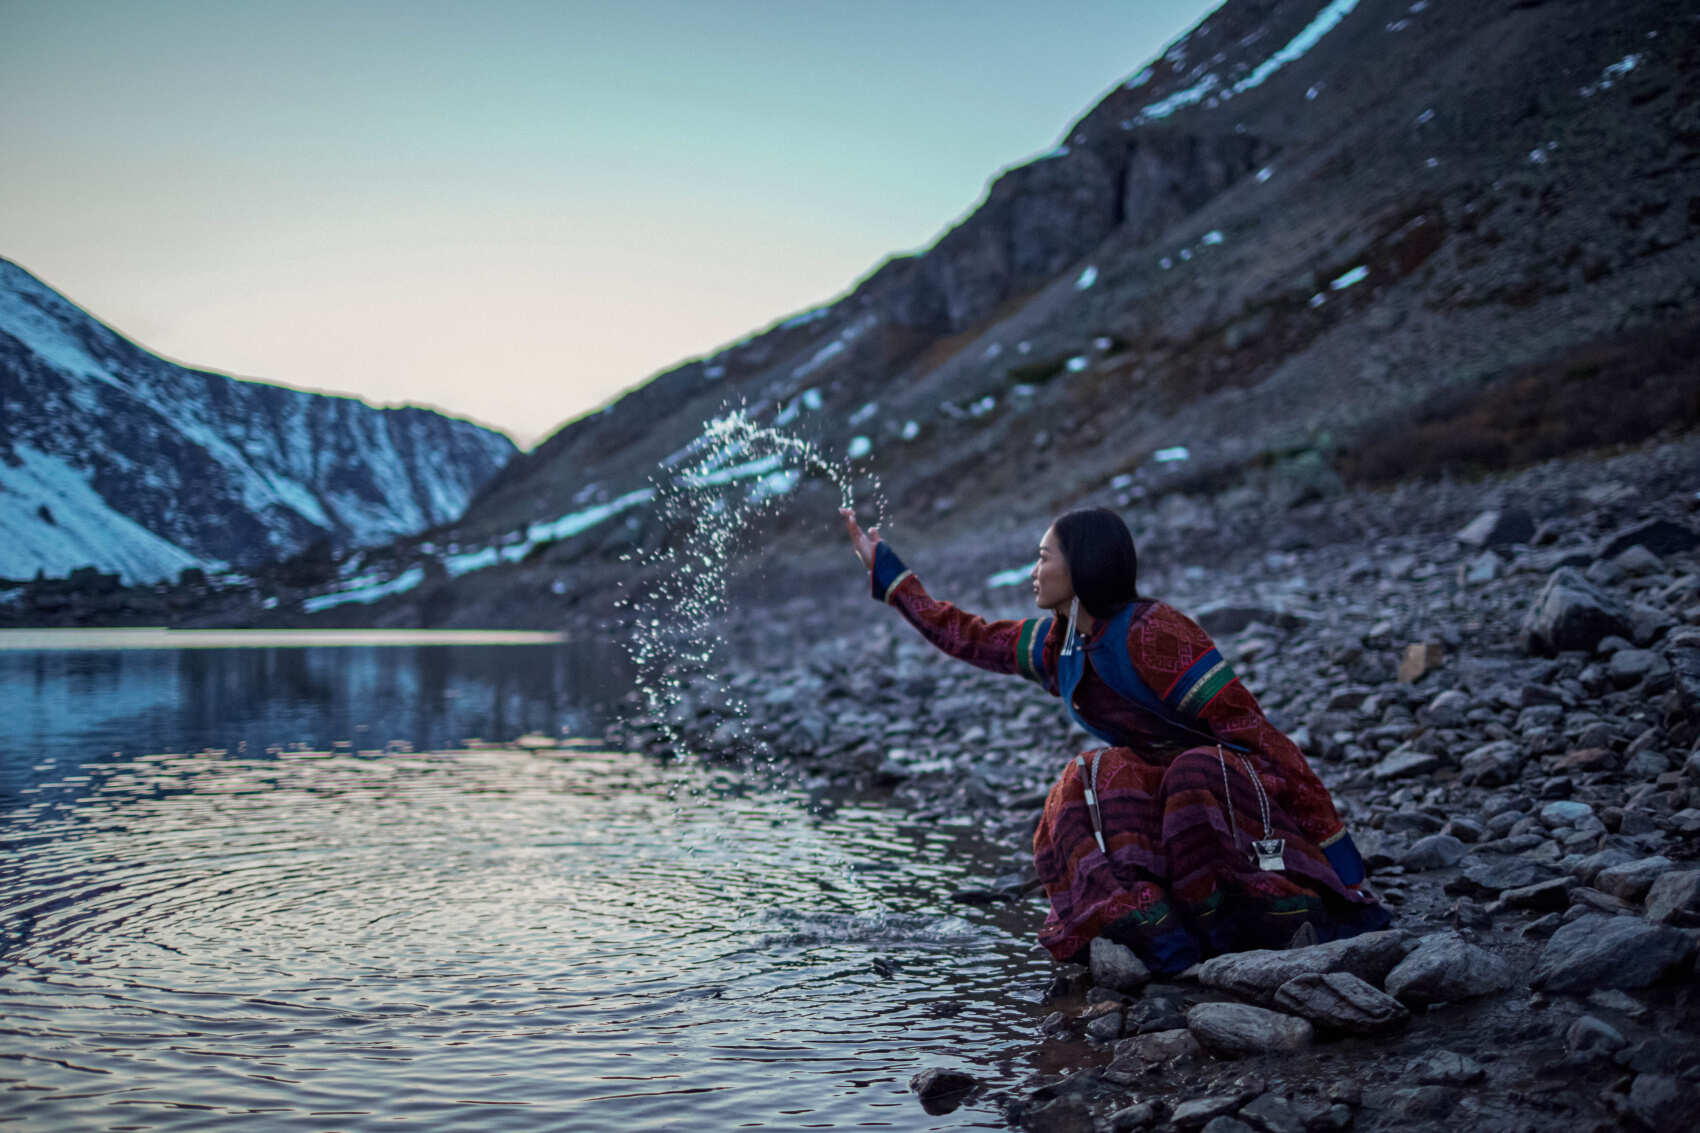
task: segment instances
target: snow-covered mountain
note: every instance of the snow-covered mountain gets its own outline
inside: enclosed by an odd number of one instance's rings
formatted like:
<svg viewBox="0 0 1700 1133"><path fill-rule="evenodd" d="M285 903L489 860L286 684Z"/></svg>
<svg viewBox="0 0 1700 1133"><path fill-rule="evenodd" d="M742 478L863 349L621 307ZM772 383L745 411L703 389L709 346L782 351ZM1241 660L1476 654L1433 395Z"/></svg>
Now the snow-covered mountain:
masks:
<svg viewBox="0 0 1700 1133"><path fill-rule="evenodd" d="M456 518L476 491L516 452L511 440L489 429L419 408L378 409L352 398L305 392L186 368L155 356L105 326L17 265L0 258L0 579L63 575L87 565L139 582L168 578L186 567L237 567L277 559L324 537L343 547L383 542Z"/></svg>

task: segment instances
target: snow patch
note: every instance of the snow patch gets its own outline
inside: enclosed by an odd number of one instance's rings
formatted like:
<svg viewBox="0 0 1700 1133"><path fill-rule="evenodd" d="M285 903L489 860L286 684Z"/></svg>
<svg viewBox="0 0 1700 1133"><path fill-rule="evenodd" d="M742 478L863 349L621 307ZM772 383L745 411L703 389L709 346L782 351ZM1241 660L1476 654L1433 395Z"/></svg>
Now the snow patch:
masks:
<svg viewBox="0 0 1700 1133"><path fill-rule="evenodd" d="M1082 354L1068 358L1065 364L1067 372L1072 373L1078 373L1086 369L1089 363L1088 358Z"/></svg>
<svg viewBox="0 0 1700 1133"><path fill-rule="evenodd" d="M1152 459L1158 463L1166 463L1187 461L1190 457L1190 450L1185 446L1173 446L1160 449L1153 453Z"/></svg>
<svg viewBox="0 0 1700 1133"><path fill-rule="evenodd" d="M13 450L20 464L16 468L0 461L0 577L30 578L39 570L58 578L81 566L93 566L133 584L172 578L185 568L223 569L223 562L202 559L151 532L111 507L87 481L86 474L61 459L20 443Z"/></svg>
<svg viewBox="0 0 1700 1133"><path fill-rule="evenodd" d="M1241 93L1260 85L1282 67L1300 58L1356 8L1358 0L1332 0L1314 19L1291 40L1233 86L1234 93ZM1317 88L1312 86L1306 94L1307 99L1314 99Z"/></svg>
<svg viewBox="0 0 1700 1133"><path fill-rule="evenodd" d="M1332 280L1329 285L1330 290L1339 291L1351 287L1368 277L1368 269L1366 265L1360 265L1351 269Z"/></svg>
<svg viewBox="0 0 1700 1133"><path fill-rule="evenodd" d="M1641 53L1632 53L1604 68L1598 80L1579 89L1580 95L1586 98L1603 91L1611 89L1617 80L1633 71L1643 60Z"/></svg>
<svg viewBox="0 0 1700 1133"><path fill-rule="evenodd" d="M848 422L852 427L862 424L871 419L877 414L878 408L877 402L870 401L858 409L849 417Z"/></svg>
<svg viewBox="0 0 1700 1133"><path fill-rule="evenodd" d="M417 565L409 568L393 579L386 581L379 581L370 576L357 580L357 585L346 590L313 597L302 601L303 608L306 612L315 613L342 605L357 603L370 604L383 598L407 592L417 587L424 579L424 569Z"/></svg>
<svg viewBox="0 0 1700 1133"><path fill-rule="evenodd" d="M1030 581L1035 562L1022 567L1014 568L995 573L986 579L987 588L995 589L1018 585Z"/></svg>
<svg viewBox="0 0 1700 1133"><path fill-rule="evenodd" d="M913 441L919 436L920 428L917 422L913 420L907 420L903 426L900 435L904 441Z"/></svg>
<svg viewBox="0 0 1700 1133"><path fill-rule="evenodd" d="M1077 279L1074 286L1078 290L1088 289L1096 283L1098 276L1098 269L1094 266L1088 266Z"/></svg>

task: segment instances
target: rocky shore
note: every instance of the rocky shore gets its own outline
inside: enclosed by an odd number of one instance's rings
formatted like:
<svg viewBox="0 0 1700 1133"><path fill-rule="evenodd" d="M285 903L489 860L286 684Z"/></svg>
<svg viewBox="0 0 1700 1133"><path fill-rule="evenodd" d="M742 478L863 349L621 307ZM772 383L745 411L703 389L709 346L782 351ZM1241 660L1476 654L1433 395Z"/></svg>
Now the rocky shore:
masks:
<svg viewBox="0 0 1700 1133"><path fill-rule="evenodd" d="M1059 966L1038 1043L1056 1045L1044 1062L1073 1069L997 1098L1013 1126L1040 1132L1189 1128L1211 1130L1692 1128L1686 1094L1700 1084L1700 1008L1695 985L1700 897L1700 443L1690 439L1607 458L1561 461L1497 480L1350 493L1270 514L1245 493L1120 503L1140 529L1145 589L1194 614L1328 783L1396 920L1390 931L1343 942L1214 958L1174 984L1155 983L1126 948L1098 941L1090 969ZM684 672L667 710L627 720L607 738L640 750L685 749L728 760L785 761L820 795L884 785L920 819L971 815L1009 847L1008 872L952 900L1027 902L1036 927L1044 906L1026 855L1044 793L1066 758L1090 744L1037 688L960 665L933 651L898 618L861 597L862 606L803 599L726 628L729 680ZM1023 614L1024 587L977 588L927 547L903 548L933 593L993 617ZM921 1104L945 1109L986 1086L942 1069L916 1077Z"/></svg>

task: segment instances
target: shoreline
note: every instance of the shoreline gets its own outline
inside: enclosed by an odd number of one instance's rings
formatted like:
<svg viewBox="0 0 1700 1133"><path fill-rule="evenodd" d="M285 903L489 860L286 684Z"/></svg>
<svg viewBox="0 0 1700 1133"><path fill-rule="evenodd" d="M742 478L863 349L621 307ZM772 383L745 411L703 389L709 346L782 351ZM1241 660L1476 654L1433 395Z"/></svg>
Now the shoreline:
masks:
<svg viewBox="0 0 1700 1133"><path fill-rule="evenodd" d="M1020 1129L1257 1128L1532 1128L1538 1125L1672 1127L1700 1074L1700 1006L1694 988L1700 884L1700 448L1689 439L1607 459L1573 459L1474 484L1409 485L1393 493L1352 493L1258 524L1259 500L1222 497L1154 508L1139 545L1157 593L1198 620L1326 782L1395 920L1389 933L1280 953L1241 953L1204 965L1197 982L1156 985L1058 964L1052 1015L1033 1041L1067 1071L998 1097L1007 1119ZM723 628L729 675L686 673L664 719L643 715L609 729L607 740L654 753L682 747L714 760L787 762L826 791L884 787L919 820L970 815L1008 851L1007 870L955 900L1032 902L1035 928L1043 910L1026 849L1046 790L1067 759L1093 745L1037 687L974 670L934 651L894 614L832 597L791 599ZM934 594L989 617L1026 615L1014 595L984 588L984 552L896 544ZM943 1076L916 1082L928 1106L976 1088ZM1247 533L1220 573L1200 566L1231 531ZM1531 643L1529 617L1537 606L1552 615Z"/></svg>

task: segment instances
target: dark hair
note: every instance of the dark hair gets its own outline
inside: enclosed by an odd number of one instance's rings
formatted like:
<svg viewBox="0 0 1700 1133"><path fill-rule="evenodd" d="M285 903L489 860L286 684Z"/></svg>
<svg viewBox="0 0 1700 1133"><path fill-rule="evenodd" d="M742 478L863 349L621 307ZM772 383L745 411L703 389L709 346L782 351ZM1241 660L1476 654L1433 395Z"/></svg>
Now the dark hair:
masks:
<svg viewBox="0 0 1700 1133"><path fill-rule="evenodd" d="M1057 518L1052 525L1063 557L1068 567L1073 588L1083 607L1095 618L1109 618L1129 603L1138 599L1137 583L1138 563L1134 541L1124 521L1113 511L1103 508L1073 510Z"/></svg>

